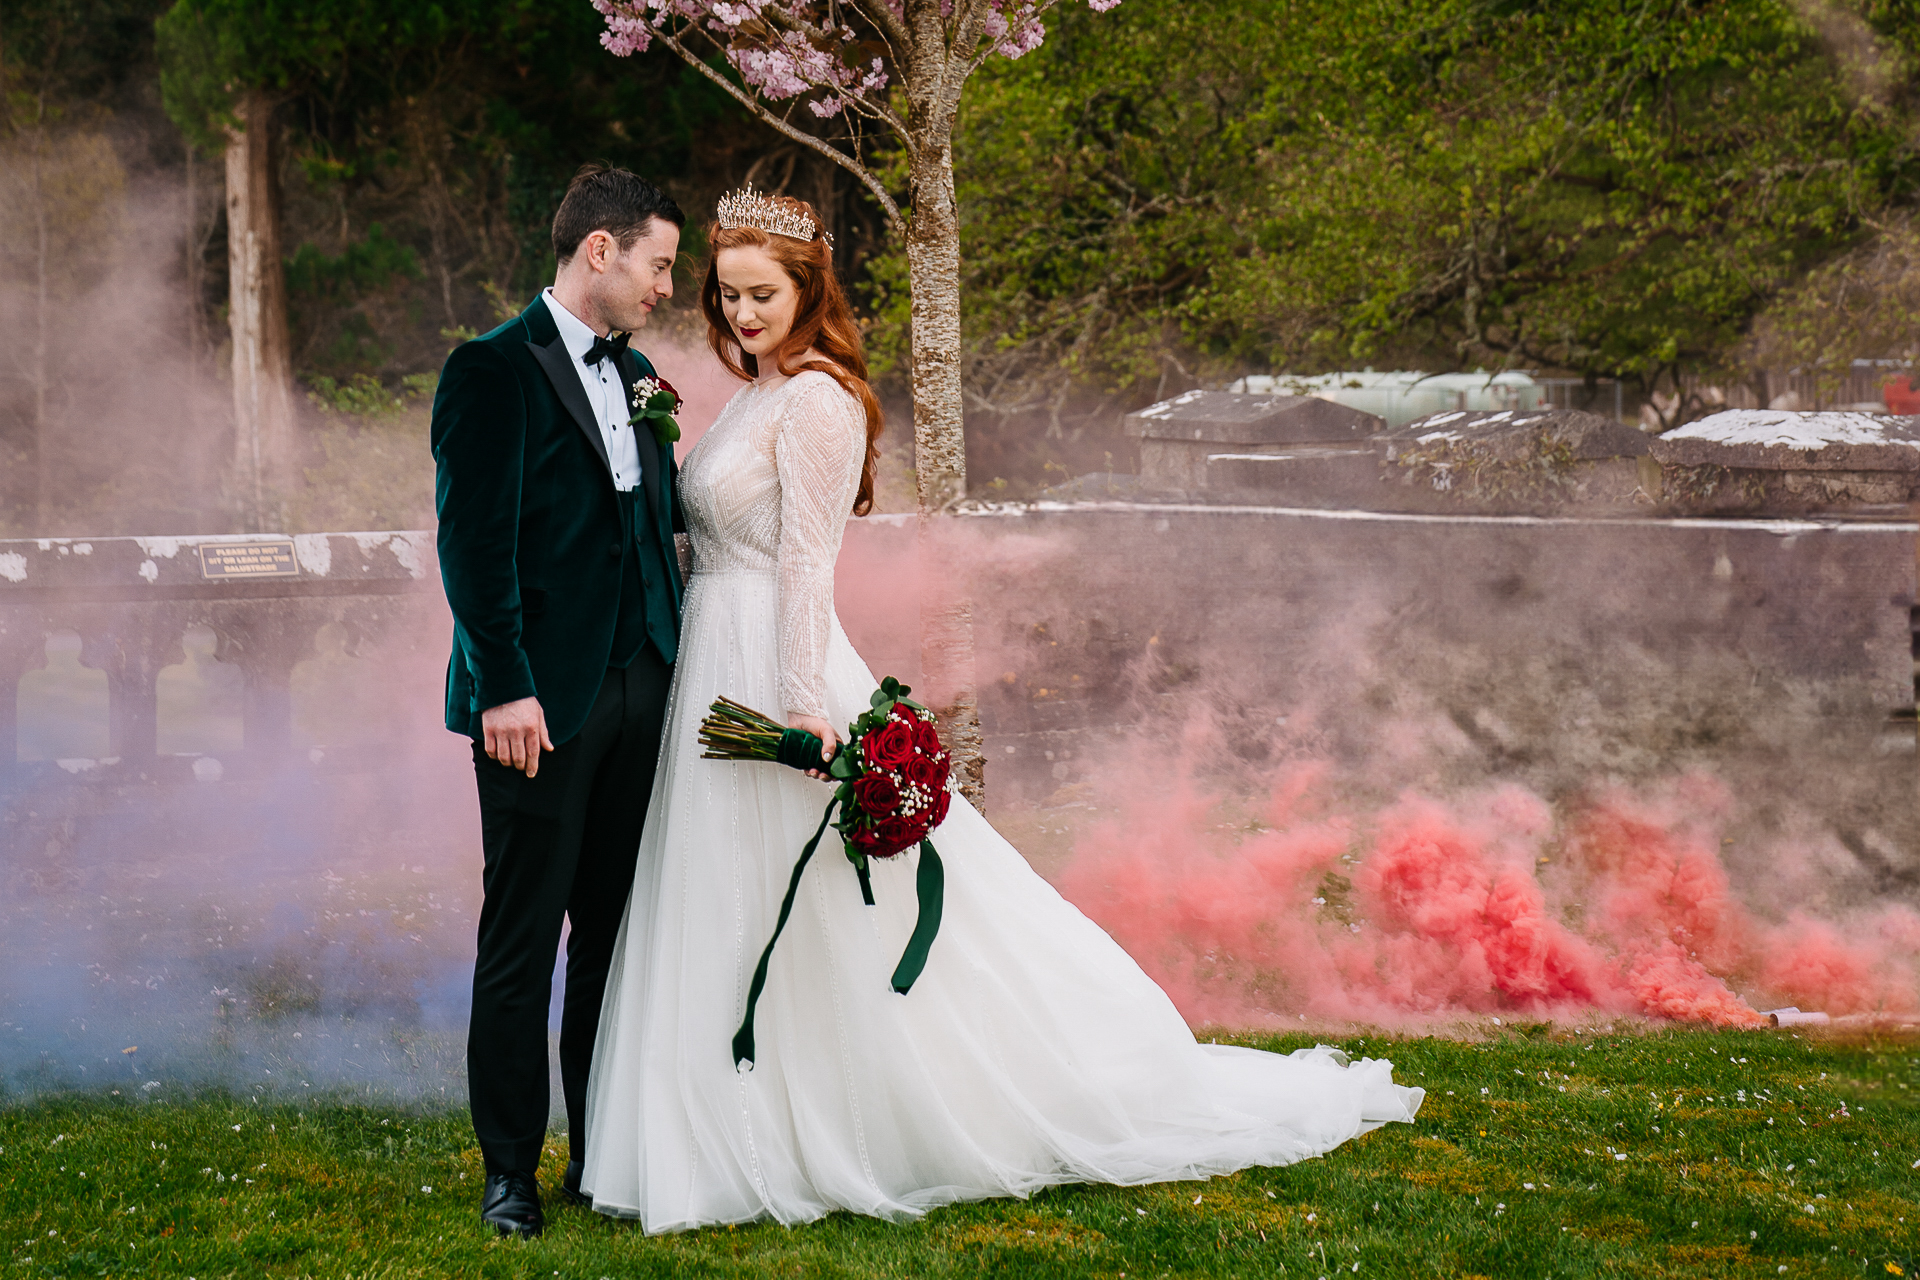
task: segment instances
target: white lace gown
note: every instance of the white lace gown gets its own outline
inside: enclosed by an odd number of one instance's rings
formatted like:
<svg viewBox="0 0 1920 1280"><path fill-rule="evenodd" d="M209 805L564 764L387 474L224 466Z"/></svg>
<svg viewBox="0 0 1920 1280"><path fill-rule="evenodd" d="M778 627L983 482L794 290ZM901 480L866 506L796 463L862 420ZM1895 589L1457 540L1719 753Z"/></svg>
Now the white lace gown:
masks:
<svg viewBox="0 0 1920 1280"><path fill-rule="evenodd" d="M818 824L831 787L781 765L701 760L696 728L719 694L773 714L807 712L844 726L866 708L876 683L833 614L833 569L861 470L865 427L860 404L826 375L808 372L780 385L744 387L688 456L681 479L693 553L673 695L636 878L609 980L591 1077L583 1186L601 1212L638 1218L648 1233L765 1219L793 1225L839 1210L903 1220L947 1202L1012 1195L1063 1182L1141 1183L1196 1178L1316 1156L1387 1120L1412 1120L1424 1091L1393 1084L1387 1060L1352 1061L1327 1047L1285 1055L1198 1044L1168 998L1107 934L1061 897L961 798L933 838L946 867L945 917L924 972L908 996L888 985L916 917L915 852L874 865L871 909L830 833L806 873L757 1010L757 1065L738 1072L729 1054L754 967L773 927L797 853Z"/></svg>

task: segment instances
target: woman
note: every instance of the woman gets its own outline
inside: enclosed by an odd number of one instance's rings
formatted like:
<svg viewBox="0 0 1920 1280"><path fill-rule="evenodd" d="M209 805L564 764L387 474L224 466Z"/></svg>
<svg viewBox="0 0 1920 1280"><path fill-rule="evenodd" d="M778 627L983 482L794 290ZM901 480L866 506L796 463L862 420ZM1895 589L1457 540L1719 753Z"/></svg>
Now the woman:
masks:
<svg viewBox="0 0 1920 1280"><path fill-rule="evenodd" d="M1413 1119L1423 1092L1394 1085L1387 1061L1352 1063L1327 1047L1286 1056L1198 1044L1168 998L1108 936L1063 899L966 803L957 799L935 838L947 868L945 918L926 969L908 996L893 994L887 979L915 922L914 854L873 864L874 908L837 857L809 866L758 1007L756 1065L738 1072L729 1052L753 968L772 929L796 854L818 824L829 788L780 765L701 760L697 725L716 695L782 714L828 743L865 707L876 684L833 615L833 570L847 516L869 510L881 412L867 383L859 338L810 206L748 192L722 202L702 297L714 351L747 382L688 456L680 478L694 548L674 690L637 875L608 985L590 1084L582 1189L601 1212L639 1218L648 1233L767 1218L791 1225L840 1209L902 1220L951 1201L1011 1195L1062 1182L1138 1183L1205 1176L1315 1156L1383 1121Z"/></svg>

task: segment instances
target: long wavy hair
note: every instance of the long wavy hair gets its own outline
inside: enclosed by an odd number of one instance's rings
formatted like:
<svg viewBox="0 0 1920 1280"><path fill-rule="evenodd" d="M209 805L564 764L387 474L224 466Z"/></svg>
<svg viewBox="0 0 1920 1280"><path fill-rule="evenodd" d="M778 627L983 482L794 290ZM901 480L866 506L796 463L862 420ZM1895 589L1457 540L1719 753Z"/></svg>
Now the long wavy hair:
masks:
<svg viewBox="0 0 1920 1280"><path fill-rule="evenodd" d="M716 259L722 250L746 247L760 248L783 268L795 284L799 296L792 328L773 358L777 372L788 377L809 369L825 373L862 403L866 416L866 455L852 514L862 516L872 510L879 438L884 427L884 413L868 381L868 368L858 327L832 267L831 248L821 235L808 242L751 228L723 229L715 222L707 227L710 250L701 296L702 308L709 323L708 344L724 367L743 380L759 376L759 359L741 349L722 309ZM820 226L820 220L809 203L785 196L773 198ZM809 350L824 358L804 359Z"/></svg>

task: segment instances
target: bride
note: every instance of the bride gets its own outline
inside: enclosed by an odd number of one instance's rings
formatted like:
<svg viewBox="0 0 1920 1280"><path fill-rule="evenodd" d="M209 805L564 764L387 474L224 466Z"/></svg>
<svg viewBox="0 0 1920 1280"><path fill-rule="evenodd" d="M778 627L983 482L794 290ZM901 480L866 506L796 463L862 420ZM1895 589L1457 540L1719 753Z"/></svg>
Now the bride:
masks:
<svg viewBox="0 0 1920 1280"><path fill-rule="evenodd" d="M836 856L809 865L758 1005L756 1063L738 1071L729 1051L761 948L771 933L797 852L816 828L831 787L780 765L701 760L697 725L717 695L784 715L833 747L878 683L847 639L833 611L833 571L847 517L870 509L881 412L866 380L860 341L810 205L748 192L722 201L702 296L713 350L745 384L689 454L680 478L694 553L673 693L636 876L609 977L589 1085L581 1190L601 1213L637 1217L649 1234L767 1218L790 1225L842 1210L902 1220L949 1202L1013 1195L1064 1182L1142 1183L1203 1177L1319 1155L1387 1120L1411 1121L1424 1092L1394 1084L1386 1060L1352 1062L1327 1046L1285 1055L1197 1043L1171 1002L1111 938L1055 892L973 808L957 797L935 838L946 868L945 918L922 977L904 997L887 980L915 922L915 853L871 864L875 907L864 906L853 872Z"/></svg>

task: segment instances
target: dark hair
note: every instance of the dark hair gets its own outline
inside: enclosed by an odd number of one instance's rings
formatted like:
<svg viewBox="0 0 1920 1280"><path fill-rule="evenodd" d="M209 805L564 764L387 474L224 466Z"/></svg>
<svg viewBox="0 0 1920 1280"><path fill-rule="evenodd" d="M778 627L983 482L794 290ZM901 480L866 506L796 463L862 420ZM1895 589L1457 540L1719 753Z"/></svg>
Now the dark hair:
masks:
<svg viewBox="0 0 1920 1280"><path fill-rule="evenodd" d="M760 248L781 265L797 287L799 296L792 328L775 358L778 371L787 377L806 370L825 372L862 403L867 421L867 446L860 484L851 513L862 517L872 510L879 439L884 427L884 413L870 385L859 328L833 270L831 246L819 232L809 242L752 228L722 229L716 221L707 228L710 252L702 293L702 307L709 324L708 343L723 366L740 379L758 376L758 358L740 349L722 308L716 261L721 250L742 247ZM819 227L821 222L809 203L785 196L773 198ZM790 364L811 349L827 359Z"/></svg>
<svg viewBox="0 0 1920 1280"><path fill-rule="evenodd" d="M657 218L683 228L686 216L672 199L652 183L628 171L593 161L582 166L572 179L552 222L552 242L558 262L567 263L585 238L598 229L609 232L623 251L646 232L649 219Z"/></svg>

